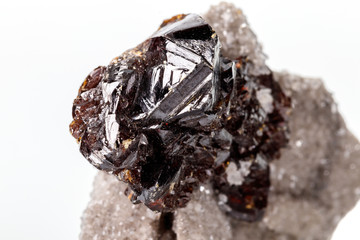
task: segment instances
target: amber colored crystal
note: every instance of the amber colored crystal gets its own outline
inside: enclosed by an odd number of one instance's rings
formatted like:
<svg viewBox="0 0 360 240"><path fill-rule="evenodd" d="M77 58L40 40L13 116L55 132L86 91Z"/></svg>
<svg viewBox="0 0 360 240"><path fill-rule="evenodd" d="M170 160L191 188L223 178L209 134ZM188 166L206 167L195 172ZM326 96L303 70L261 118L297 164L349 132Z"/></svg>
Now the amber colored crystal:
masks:
<svg viewBox="0 0 360 240"><path fill-rule="evenodd" d="M253 65L244 55L235 60L227 59L221 56L219 39L210 25L196 14L176 16L165 21L151 37L136 47L113 59L107 67L97 67L85 80L73 105L73 121L70 125L71 134L80 142L80 151L89 162L99 169L109 172L128 184L129 188L127 192L130 200L136 203L142 202L152 210L167 212L186 205L191 198L191 194L203 183L208 182L212 184L219 199L219 207L234 217L248 221L254 221L261 218L266 207L269 188L269 161L279 156L279 149L287 144L287 116L291 100L285 96L277 83L273 79L272 74L256 76L249 74L249 70Z"/></svg>

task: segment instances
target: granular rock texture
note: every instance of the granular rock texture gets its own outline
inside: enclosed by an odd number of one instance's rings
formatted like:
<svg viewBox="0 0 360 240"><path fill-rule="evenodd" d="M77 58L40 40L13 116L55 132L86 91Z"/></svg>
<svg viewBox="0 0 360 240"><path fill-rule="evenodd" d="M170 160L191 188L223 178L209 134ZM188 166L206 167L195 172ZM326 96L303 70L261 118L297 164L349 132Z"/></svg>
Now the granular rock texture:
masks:
<svg viewBox="0 0 360 240"><path fill-rule="evenodd" d="M174 225L173 229L177 236L177 239L224 239L222 240L232 239L231 225L227 216L217 207L213 207L218 204L213 196L212 189L210 186L201 186L199 191L195 195L186 208L176 210Z"/></svg>
<svg viewBox="0 0 360 240"><path fill-rule="evenodd" d="M211 7L207 13L203 15L204 19L212 26L219 37L222 44L221 52L227 57L234 60L240 56L248 58L252 62L254 63L254 67L250 70L252 74L268 74L269 70L265 63L266 57L262 50L261 44L257 41L256 36L250 27L245 16L240 9L236 8L234 5L226 3L222 3L218 5Z"/></svg>
<svg viewBox="0 0 360 240"><path fill-rule="evenodd" d="M150 210L142 204L135 205L130 202L125 195L126 185L122 183L120 184L116 178L104 173L99 173L94 182L94 190L91 195L91 201L89 204L82 217L82 231L79 239L105 239L157 239L158 225L159 215Z"/></svg>
<svg viewBox="0 0 360 240"><path fill-rule="evenodd" d="M99 173L95 180L90 202L82 218L82 231L80 239L84 240L93 239L178 239L182 240L189 239L283 240L328 240L338 222L356 203L360 197L360 144L347 129L332 98L320 80L303 78L285 73L278 73L274 76L288 96L292 98L293 109L289 124L291 131L289 147L283 150L281 159L271 162L271 185L268 203L264 218L260 222L250 223L234 220L218 208L225 196L213 197L212 190L208 185L201 186L186 207L176 210L174 214L155 214L142 205L133 205L125 196L125 184L104 173ZM223 3L212 8L204 17L214 28L223 44L223 54L247 55L253 59L257 59L258 64L251 70L255 72L263 70L264 56L254 34L250 31L244 15L231 4ZM234 176L230 181L239 181ZM241 31L241 26L245 27L246 31Z"/></svg>

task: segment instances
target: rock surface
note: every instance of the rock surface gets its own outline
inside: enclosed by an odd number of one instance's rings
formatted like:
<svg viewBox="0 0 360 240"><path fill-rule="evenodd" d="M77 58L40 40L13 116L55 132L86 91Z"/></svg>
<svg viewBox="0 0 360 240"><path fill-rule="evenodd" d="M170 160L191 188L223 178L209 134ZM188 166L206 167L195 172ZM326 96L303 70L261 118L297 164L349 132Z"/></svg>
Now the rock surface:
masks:
<svg viewBox="0 0 360 240"><path fill-rule="evenodd" d="M95 239L99 240L112 239L200 239L277 240L281 239L296 240L316 240L329 239L339 221L356 203L360 197L360 143L347 129L338 111L330 93L326 90L321 80L297 77L287 73L276 73L275 77L287 94L293 98L293 112L290 120L291 138L288 148L283 150L281 159L274 161L271 166L271 187L269 197L269 201L265 216L261 222L247 223L236 221L229 217L219 210L216 200L212 197L211 188L203 185L186 207L175 212L172 225L167 223L164 217L149 210L142 205L133 205L124 195L126 185L111 176L100 172L95 179L91 200L82 218L80 239L85 240ZM265 71L265 57L255 35L250 29L242 12L231 4L223 3L212 8L204 17L214 28L218 34L223 45L222 51L225 56L233 57L247 54L258 66L254 69L255 73Z"/></svg>
<svg viewBox="0 0 360 240"><path fill-rule="evenodd" d="M91 201L89 204L82 217L82 231L79 239L92 239L96 240L105 239L157 239L157 237L159 214L157 214L141 204L135 205L131 203L124 193L127 186L114 177L100 171L94 182L94 189L91 195Z"/></svg>

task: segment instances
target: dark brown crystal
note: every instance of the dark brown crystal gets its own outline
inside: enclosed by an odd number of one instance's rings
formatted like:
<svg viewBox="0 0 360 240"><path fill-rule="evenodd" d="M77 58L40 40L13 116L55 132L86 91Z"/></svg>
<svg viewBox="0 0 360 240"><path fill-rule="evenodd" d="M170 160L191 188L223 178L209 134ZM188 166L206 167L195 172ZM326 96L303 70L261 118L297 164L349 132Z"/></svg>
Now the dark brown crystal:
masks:
<svg viewBox="0 0 360 240"><path fill-rule="evenodd" d="M85 80L73 105L73 121L70 125L71 134L80 142L80 151L91 164L114 175L129 185L128 198L135 203L142 202L152 210L167 212L186 205L191 197L191 193L198 188L201 183L211 182L219 199L219 207L233 216L248 221L254 221L261 217L267 204L267 198L270 185L269 176L269 161L279 156L279 149L287 144L287 116L290 105L290 101L283 93L271 74L254 76L249 73L252 64L244 55L233 61L221 56L219 39L213 29L199 15L189 14L176 16L165 21L149 39L113 60L107 67L97 67Z"/></svg>

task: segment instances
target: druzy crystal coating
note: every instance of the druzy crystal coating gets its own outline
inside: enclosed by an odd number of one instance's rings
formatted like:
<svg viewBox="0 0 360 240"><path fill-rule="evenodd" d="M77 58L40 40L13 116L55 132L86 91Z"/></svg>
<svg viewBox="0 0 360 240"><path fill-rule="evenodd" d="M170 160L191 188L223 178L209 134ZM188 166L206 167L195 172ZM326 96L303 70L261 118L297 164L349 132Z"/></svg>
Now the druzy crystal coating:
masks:
<svg viewBox="0 0 360 240"><path fill-rule="evenodd" d="M219 207L236 218L248 221L254 221L261 218L266 207L270 184L269 177L269 162L279 156L279 149L287 144L287 116L291 101L283 93L271 74L254 76L249 73L252 63L243 55L233 61L221 56L219 39L213 29L199 15L189 14L176 16L163 22L159 29L148 39L136 47L113 59L107 67L98 67L89 74L80 88L73 107L73 121L70 125L70 131L80 144L80 151L89 162L99 169L109 172L128 184L127 196L134 203L142 202L152 210L167 212L186 205L191 198L192 192L199 188L200 184L211 183L219 200Z"/></svg>

